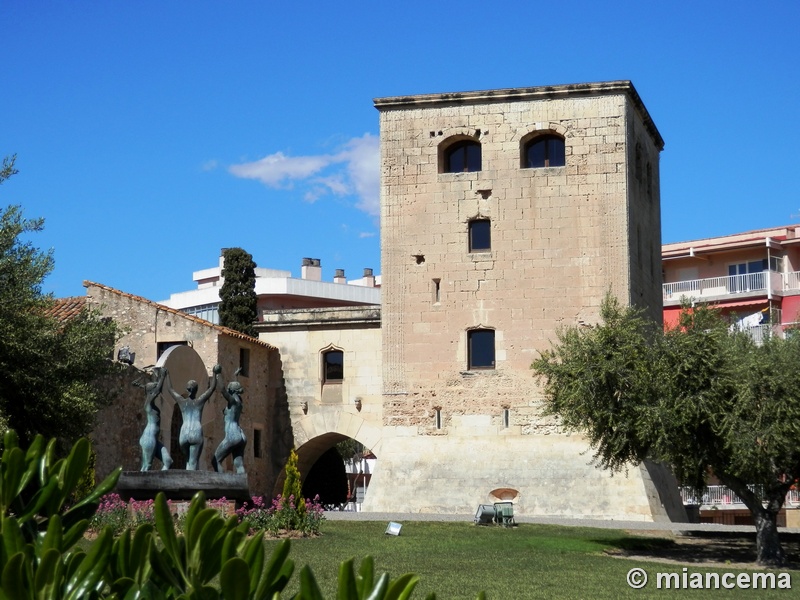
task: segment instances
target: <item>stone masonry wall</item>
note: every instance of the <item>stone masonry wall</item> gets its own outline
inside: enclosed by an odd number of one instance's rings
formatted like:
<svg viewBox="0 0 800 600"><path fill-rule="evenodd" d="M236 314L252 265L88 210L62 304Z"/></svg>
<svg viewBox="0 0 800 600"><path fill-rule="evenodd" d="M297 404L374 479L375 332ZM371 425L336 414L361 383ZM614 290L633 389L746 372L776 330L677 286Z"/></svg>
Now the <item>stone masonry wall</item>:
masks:
<svg viewBox="0 0 800 600"><path fill-rule="evenodd" d="M98 477L104 476L118 465L125 470L140 470L141 458L138 441L145 424L143 409L144 391L131 385L135 378L146 375L143 370L156 364L158 342L187 342L200 355L210 377L213 364L221 364L224 385L233 380L236 369L240 366L241 350L249 352L249 373L238 378L244 387L244 409L239 422L248 440L244 457L251 493L269 495L288 451L273 430L280 417L279 405L281 380L271 377L271 364L277 361L277 350L266 344L138 297L96 284L86 283L89 304L117 322L124 334L117 347L128 346L135 355L134 365L108 384L118 390L117 402L99 413L93 439L98 458ZM222 412L226 404L222 394L217 390L206 406L203 415L204 446L200 463L200 470L211 470L211 457L224 436ZM178 451L172 443L171 428L173 415L178 409L165 391L161 401L161 440L174 456ZM255 429L260 430L261 442L257 452L255 446ZM175 390L181 393L186 382L172 382ZM208 384L208 379L199 382L201 394ZM274 466L273 456L281 454L279 467ZM227 458L224 464L227 470L232 470L231 459ZM286 418L281 427L291 429ZM156 461L153 468L160 468L160 462Z"/></svg>

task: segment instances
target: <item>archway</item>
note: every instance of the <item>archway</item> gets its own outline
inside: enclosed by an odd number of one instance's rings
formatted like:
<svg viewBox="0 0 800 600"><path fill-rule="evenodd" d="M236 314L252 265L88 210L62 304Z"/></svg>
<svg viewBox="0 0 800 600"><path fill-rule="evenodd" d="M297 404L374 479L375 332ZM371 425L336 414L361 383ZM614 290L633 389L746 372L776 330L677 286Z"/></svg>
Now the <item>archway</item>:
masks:
<svg viewBox="0 0 800 600"><path fill-rule="evenodd" d="M345 501L363 500L364 492L368 486L369 478L379 456L382 432L380 427L366 421L359 415L339 410L328 412L323 419L319 414L292 421L297 445L298 465L304 485L304 497L313 498L318 492L323 502L323 493L330 485L332 501L326 504L341 504L342 489L347 489ZM353 447L369 454L369 459L350 461L348 465L336 449L336 445L346 441ZM279 475L274 491L274 495L282 493L285 471Z"/></svg>

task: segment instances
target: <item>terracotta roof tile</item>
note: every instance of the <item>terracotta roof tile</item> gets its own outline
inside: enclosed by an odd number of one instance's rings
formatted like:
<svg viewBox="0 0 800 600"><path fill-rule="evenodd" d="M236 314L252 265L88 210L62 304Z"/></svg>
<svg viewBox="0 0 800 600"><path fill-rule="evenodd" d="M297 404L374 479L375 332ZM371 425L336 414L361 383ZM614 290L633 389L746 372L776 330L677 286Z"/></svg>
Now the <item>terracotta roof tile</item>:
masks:
<svg viewBox="0 0 800 600"><path fill-rule="evenodd" d="M84 280L83 286L87 288L93 286L101 289L129 299L156 307L160 310L197 323L210 328L220 333L257 344L267 348L276 350L276 347L257 338L252 337L232 329L214 324L208 321L181 311L152 301L142 297L124 292L98 283Z"/></svg>
<svg viewBox="0 0 800 600"><path fill-rule="evenodd" d="M66 322L76 317L86 306L86 297L68 297L64 298L55 299L53 304L44 311L45 316L56 319L61 322Z"/></svg>

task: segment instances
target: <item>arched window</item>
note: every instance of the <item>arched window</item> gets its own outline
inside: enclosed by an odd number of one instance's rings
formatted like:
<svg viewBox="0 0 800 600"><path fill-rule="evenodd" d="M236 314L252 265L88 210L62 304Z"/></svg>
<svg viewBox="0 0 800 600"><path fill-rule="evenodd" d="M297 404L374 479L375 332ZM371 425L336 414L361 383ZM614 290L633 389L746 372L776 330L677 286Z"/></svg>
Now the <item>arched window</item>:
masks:
<svg viewBox="0 0 800 600"><path fill-rule="evenodd" d="M474 329L467 332L468 350L468 369L495 369L495 331L491 329Z"/></svg>
<svg viewBox="0 0 800 600"><path fill-rule="evenodd" d="M476 219L469 222L468 228L469 230L469 252L487 252L491 250L491 223L489 219Z"/></svg>
<svg viewBox="0 0 800 600"><path fill-rule="evenodd" d="M470 172L481 171L481 143L470 139L456 142L445 149L443 156L443 165L442 172L449 173Z"/></svg>
<svg viewBox="0 0 800 600"><path fill-rule="evenodd" d="M333 383L342 382L344 373L343 368L343 352L339 350L328 350L322 354L323 382L326 383Z"/></svg>
<svg viewBox="0 0 800 600"><path fill-rule="evenodd" d="M556 135L549 134L534 137L524 145L522 161L523 168L557 167L565 165L565 143L563 138Z"/></svg>

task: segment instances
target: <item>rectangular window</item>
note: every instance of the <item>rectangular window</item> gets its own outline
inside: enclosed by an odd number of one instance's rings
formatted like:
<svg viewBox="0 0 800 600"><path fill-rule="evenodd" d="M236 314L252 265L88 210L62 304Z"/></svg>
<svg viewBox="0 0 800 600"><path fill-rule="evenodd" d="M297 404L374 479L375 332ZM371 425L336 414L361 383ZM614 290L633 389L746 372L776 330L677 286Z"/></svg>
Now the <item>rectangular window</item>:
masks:
<svg viewBox="0 0 800 600"><path fill-rule="evenodd" d="M477 329L468 331L468 369L495 369L495 331L487 329Z"/></svg>
<svg viewBox="0 0 800 600"><path fill-rule="evenodd" d="M434 421L435 428L437 429L441 429L442 427L442 422L441 409L436 408L435 412Z"/></svg>
<svg viewBox="0 0 800 600"><path fill-rule="evenodd" d="M506 429L510 427L510 409L504 407L503 412L503 428Z"/></svg>
<svg viewBox="0 0 800 600"><path fill-rule="evenodd" d="M256 427L253 431L253 454L254 458L262 458L262 430Z"/></svg>
<svg viewBox="0 0 800 600"><path fill-rule="evenodd" d="M249 376L249 368L250 354L250 350L245 348L240 348L239 353L239 366L241 375L246 377Z"/></svg>
<svg viewBox="0 0 800 600"><path fill-rule="evenodd" d="M326 383L336 382L337 383L343 381L343 351L331 350L323 353L323 381Z"/></svg>
<svg viewBox="0 0 800 600"><path fill-rule="evenodd" d="M489 219L478 219L469 222L469 252L481 252L491 250L491 224Z"/></svg>
<svg viewBox="0 0 800 600"><path fill-rule="evenodd" d="M441 300L441 296L440 279L436 278L432 280L432 299L434 304L439 304Z"/></svg>

